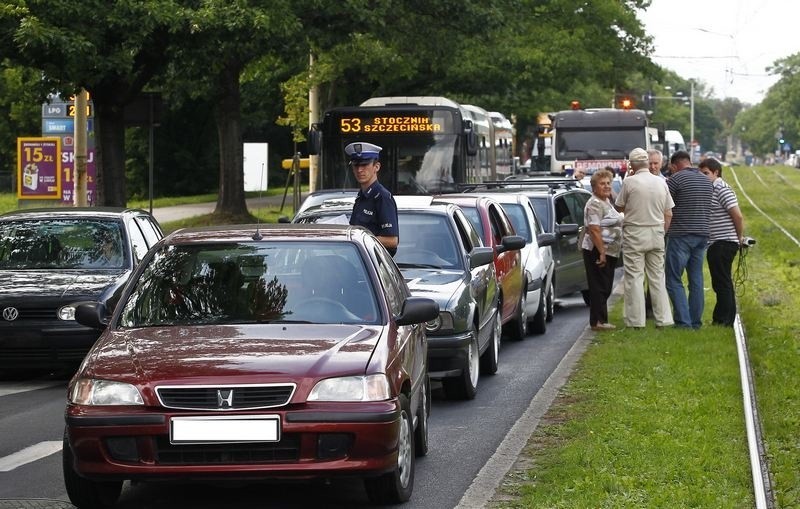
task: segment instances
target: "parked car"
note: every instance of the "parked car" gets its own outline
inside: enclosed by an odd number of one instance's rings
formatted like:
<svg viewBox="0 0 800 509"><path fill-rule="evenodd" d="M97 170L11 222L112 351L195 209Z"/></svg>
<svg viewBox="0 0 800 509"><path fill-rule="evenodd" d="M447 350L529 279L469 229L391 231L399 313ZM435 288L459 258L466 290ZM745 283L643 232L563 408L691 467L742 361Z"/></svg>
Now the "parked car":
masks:
<svg viewBox="0 0 800 509"><path fill-rule="evenodd" d="M109 324L69 384L62 470L70 500L79 507L111 506L119 495L123 480L171 480L297 478L325 478L342 475L363 477L369 499L376 503L398 503L410 499L414 483L415 456L427 453L430 391L424 323L438 318L439 308L432 299L412 296L391 256L367 230L347 225L291 225L236 226L181 230L167 237L150 252L127 286ZM103 303L81 303L75 315L82 324L102 329Z"/></svg>
<svg viewBox="0 0 800 509"><path fill-rule="evenodd" d="M527 336L527 315L525 278L520 251L525 245L525 240L517 234L503 207L495 200L487 196L464 194L434 196L434 202L452 203L459 206L478 232L484 244L494 250L495 254L494 264L500 292L499 303L503 326L512 339L521 340Z"/></svg>
<svg viewBox="0 0 800 509"><path fill-rule="evenodd" d="M498 312L498 284L495 276L493 248L484 247L476 230L458 207L451 204L432 204L431 196L397 196L400 244L394 257L413 295L432 297L440 306L439 317L427 323L429 371L432 379L441 380L446 397L453 399L472 399L476 395L480 374L494 374L497 370L502 327L501 317ZM295 218L296 222L305 223L324 222L350 212L352 205L324 203L307 209Z"/></svg>
<svg viewBox="0 0 800 509"><path fill-rule="evenodd" d="M101 208L54 208L20 210L0 216L0 344L0 370L15 371L32 368L76 368L99 335L99 330L81 325L74 319L74 301L95 300L103 303L106 309L112 310L133 270L151 247L162 237L161 227L150 214L141 210Z"/></svg>
<svg viewBox="0 0 800 509"><path fill-rule="evenodd" d="M526 315L528 319L528 328L532 333L541 334L546 333L547 323L553 320L555 295L554 284L554 274L555 264L551 247L555 240L555 234L545 232L528 197L519 193L488 193L484 193L501 204L512 224L516 233L525 239L526 245L520 251L525 274L525 287L527 291L526 304Z"/></svg>
<svg viewBox="0 0 800 509"><path fill-rule="evenodd" d="M570 178L534 177L519 175L501 182L495 182L475 187L476 190L488 189L494 192L522 193L529 198L542 225L545 232L555 234L555 243L551 246L555 263L555 295L557 300L580 292L584 300L588 305L588 289L582 255L578 242L584 227L584 206L591 196L590 192L580 186L575 180Z"/></svg>

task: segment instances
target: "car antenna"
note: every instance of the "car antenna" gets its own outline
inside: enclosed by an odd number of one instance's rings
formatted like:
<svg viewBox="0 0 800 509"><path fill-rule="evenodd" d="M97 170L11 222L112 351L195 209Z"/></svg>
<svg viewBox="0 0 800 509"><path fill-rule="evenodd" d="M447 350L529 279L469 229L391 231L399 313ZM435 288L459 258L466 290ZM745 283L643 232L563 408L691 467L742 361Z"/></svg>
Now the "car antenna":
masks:
<svg viewBox="0 0 800 509"><path fill-rule="evenodd" d="M256 230L252 238L255 241L259 241L263 238L261 234L259 229L260 221L260 216L256 215L257 222L256 223ZM259 190L259 194L258 198L261 199L264 186L264 171L265 165L262 161L261 170L260 183Z"/></svg>

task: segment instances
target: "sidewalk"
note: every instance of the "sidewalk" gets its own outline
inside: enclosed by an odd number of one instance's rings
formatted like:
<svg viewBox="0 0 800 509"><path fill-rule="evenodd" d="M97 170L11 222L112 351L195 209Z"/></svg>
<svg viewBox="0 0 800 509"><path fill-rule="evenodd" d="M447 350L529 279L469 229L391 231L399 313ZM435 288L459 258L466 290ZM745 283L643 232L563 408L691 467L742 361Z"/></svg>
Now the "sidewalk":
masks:
<svg viewBox="0 0 800 509"><path fill-rule="evenodd" d="M181 220L201 215L212 214L216 207L216 202L208 202L173 206L167 207L154 208L152 212L154 217L159 223L163 223ZM257 198L248 198L246 201L248 210L252 211L262 208L279 208L283 200L283 194L267 196ZM290 190L286 198L283 208L283 212L286 216L291 218L294 214L293 207L293 198ZM301 202L306 197L307 193L301 194Z"/></svg>

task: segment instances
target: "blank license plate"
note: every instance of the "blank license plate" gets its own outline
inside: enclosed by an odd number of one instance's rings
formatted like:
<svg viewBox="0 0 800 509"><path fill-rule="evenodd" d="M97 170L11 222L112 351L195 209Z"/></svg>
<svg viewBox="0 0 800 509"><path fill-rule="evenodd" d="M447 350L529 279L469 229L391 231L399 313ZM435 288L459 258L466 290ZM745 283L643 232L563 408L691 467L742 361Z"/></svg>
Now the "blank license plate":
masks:
<svg viewBox="0 0 800 509"><path fill-rule="evenodd" d="M274 442L280 440L280 417L276 415L256 416L178 417L171 418L170 435L171 443L222 443L245 442Z"/></svg>

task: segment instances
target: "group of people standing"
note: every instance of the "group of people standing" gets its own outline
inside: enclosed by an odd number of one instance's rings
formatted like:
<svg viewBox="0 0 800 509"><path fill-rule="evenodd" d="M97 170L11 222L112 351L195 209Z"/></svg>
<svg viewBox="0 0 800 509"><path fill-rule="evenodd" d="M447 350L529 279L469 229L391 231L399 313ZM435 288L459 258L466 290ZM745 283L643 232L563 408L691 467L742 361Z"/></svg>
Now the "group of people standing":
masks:
<svg viewBox="0 0 800 509"><path fill-rule="evenodd" d="M612 202L611 191L612 172L605 170L596 171L591 178L592 196L585 206L585 234L581 244L589 289L590 325L594 331L615 329L608 321L607 301L612 290L615 267L621 252L624 268L624 321L627 328L644 328L646 320L645 279L650 292L655 326L659 328L671 326L694 329L701 328L704 308L704 286L703 263L706 256L717 301L712 316L712 324L732 327L736 312L735 291L732 276L732 266L744 237L744 223L735 193L722 178L722 166L715 158L704 159L697 168L692 166L690 155L685 151L676 151L670 159L670 175L666 179L661 173L663 156L660 151L637 148L629 153L629 169L618 196ZM684 272L688 281L688 295L683 283Z"/></svg>

